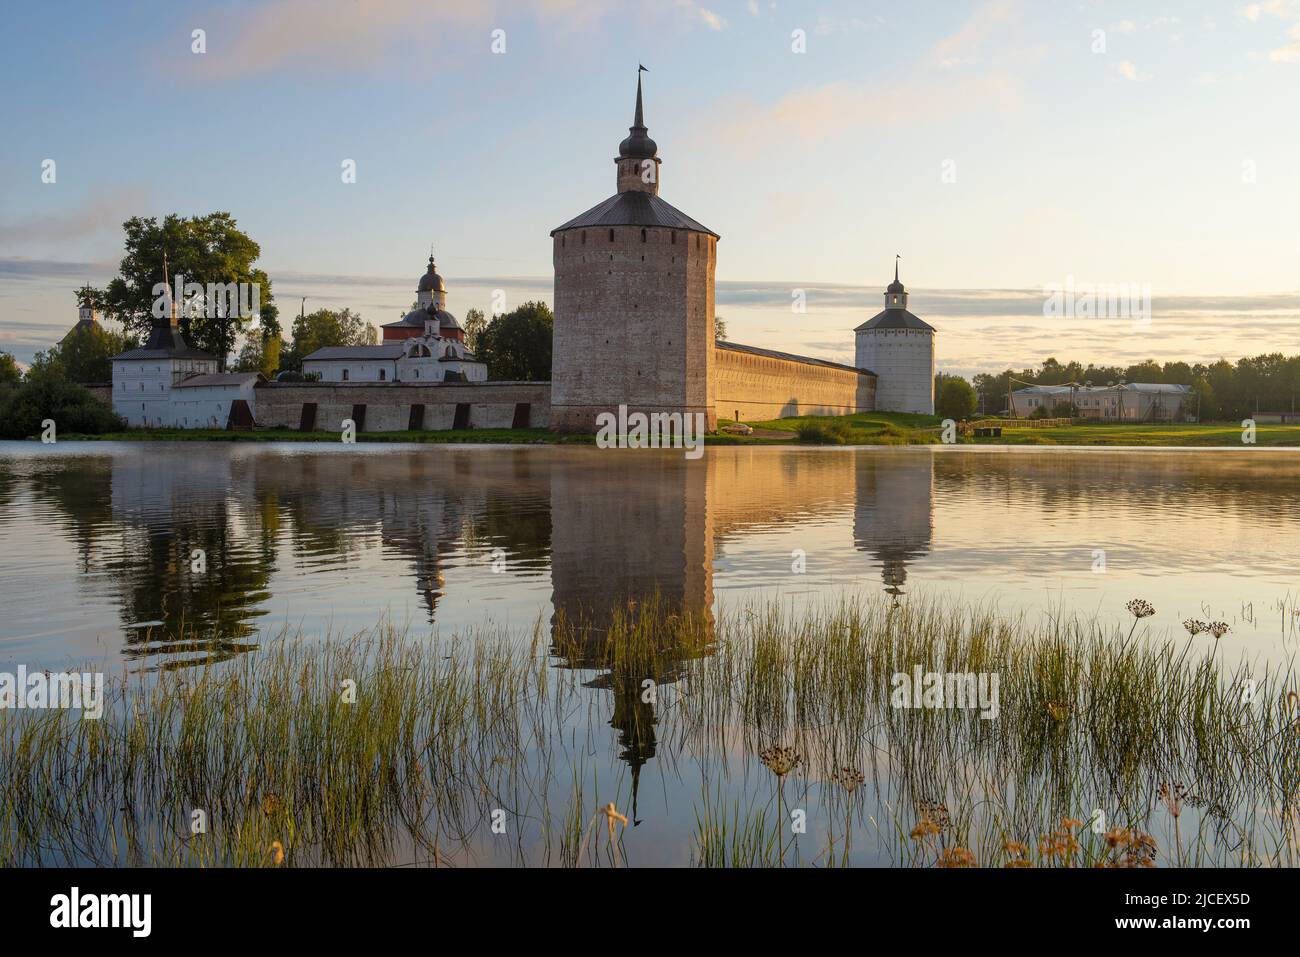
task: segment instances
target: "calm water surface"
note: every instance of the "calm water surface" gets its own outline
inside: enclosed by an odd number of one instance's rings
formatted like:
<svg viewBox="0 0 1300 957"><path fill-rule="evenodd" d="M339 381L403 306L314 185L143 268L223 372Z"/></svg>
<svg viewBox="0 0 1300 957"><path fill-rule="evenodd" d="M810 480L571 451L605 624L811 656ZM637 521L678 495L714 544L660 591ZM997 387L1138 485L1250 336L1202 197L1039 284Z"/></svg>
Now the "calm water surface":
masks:
<svg viewBox="0 0 1300 957"><path fill-rule="evenodd" d="M1056 607L1122 622L1126 600L1142 596L1157 606L1156 633L1192 615L1230 621L1239 650L1253 657L1284 657L1295 644L1300 550L1300 456L1272 451L1103 451L719 448L693 463L675 453L599 451L591 448L68 443L0 443L0 660L47 666L94 658L151 668L238 654L286 623L310 633L352 633L372 626L383 614L418 631L451 632L488 621L522 633L562 610L595 609L654 592L692 607L730 608L755 600L813 603L862 591L946 596L1036 615ZM199 549L207 570L192 570Z"/></svg>
<svg viewBox="0 0 1300 957"><path fill-rule="evenodd" d="M388 616L416 634L452 633L490 621L528 642L536 625L547 636L554 614L589 615L655 592L674 604L723 612L757 600L816 607L844 596L872 593L903 603L919 597L981 603L1036 619L1061 609L1127 628L1126 600L1142 596L1157 606L1151 635L1180 635L1184 617L1224 619L1233 625L1222 658L1288 662L1299 639L1300 456L1276 451L1064 451L964 449L713 449L693 463L677 453L601 451L593 448L59 443L0 443L0 669L88 662L140 673L238 657L287 625L313 635L356 633ZM737 761L721 779L681 757L680 742L658 741L655 710L614 692L609 674L581 678L591 708L574 716L575 774L555 773L547 799L564 808L571 780L591 781L590 807L614 798L637 819L625 851L638 864L688 864L700 792L715 790L721 803L770 799L771 783ZM853 863L897 863L874 821L889 821L902 798L894 768L881 764L855 832ZM817 849L840 812L813 810L806 846ZM465 863L509 863L504 844L484 840ZM555 659L555 665L585 669L591 662Z"/></svg>

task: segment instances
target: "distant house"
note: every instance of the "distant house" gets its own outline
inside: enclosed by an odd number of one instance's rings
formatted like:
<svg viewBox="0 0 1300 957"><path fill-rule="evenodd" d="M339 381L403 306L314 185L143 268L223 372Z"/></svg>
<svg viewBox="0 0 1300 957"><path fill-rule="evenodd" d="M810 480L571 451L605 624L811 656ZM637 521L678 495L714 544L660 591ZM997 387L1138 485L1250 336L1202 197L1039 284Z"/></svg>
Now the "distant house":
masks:
<svg viewBox="0 0 1300 957"><path fill-rule="evenodd" d="M1127 383L1113 386L1079 386L1061 385L1028 387L1012 393L1012 414L1017 417L1048 414L1060 403L1074 403L1080 418L1119 422L1163 422L1186 421L1196 414L1195 399L1190 386L1182 385L1139 383Z"/></svg>

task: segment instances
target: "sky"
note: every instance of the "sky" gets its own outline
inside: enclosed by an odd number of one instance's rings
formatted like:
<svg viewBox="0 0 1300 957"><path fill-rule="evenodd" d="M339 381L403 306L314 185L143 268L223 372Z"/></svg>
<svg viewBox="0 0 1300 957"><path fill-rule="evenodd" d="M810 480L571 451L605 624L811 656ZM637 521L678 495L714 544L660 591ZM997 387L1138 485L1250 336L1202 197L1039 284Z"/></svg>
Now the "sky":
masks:
<svg viewBox="0 0 1300 957"><path fill-rule="evenodd" d="M1300 352L1300 113L1300 0L1052 3L1027 0L931 0L922 4L772 0L254 0L88 3L54 0L8 8L0 41L0 346L25 363L76 322L74 288L108 281L122 252L121 223L130 216L229 211L258 243L282 310L349 305L377 324L408 308L432 243L454 313L489 307L494 290L505 290L506 304L551 296L551 230L614 193L616 148L631 123L638 63L645 65L645 120L660 149L662 197L719 234L717 309L734 341L851 361L853 328L879 311L897 253L913 310L938 328L938 366L960 374L1036 364L1048 355L1104 363ZM1044 289L1073 282L1150 288L1152 320L1044 317ZM342 182L346 160L355 162L356 182ZM54 160L55 182L42 182L45 161ZM797 289L807 300L806 312L791 311Z"/></svg>

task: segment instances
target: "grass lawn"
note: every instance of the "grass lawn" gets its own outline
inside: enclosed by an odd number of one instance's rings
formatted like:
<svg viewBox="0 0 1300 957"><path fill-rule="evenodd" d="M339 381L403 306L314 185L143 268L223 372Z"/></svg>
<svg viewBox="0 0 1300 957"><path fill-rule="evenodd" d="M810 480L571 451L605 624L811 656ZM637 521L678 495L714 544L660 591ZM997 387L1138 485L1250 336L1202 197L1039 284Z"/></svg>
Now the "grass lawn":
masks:
<svg viewBox="0 0 1300 957"><path fill-rule="evenodd" d="M292 429L256 429L245 431L229 431L218 429L138 429L100 435L61 435L60 439L78 439L112 441L213 441L236 442L340 442L340 432L302 432ZM576 435L556 435L544 429L474 429L468 430L377 432L362 432L357 434L357 442L446 444L455 443L527 444L544 443L594 443L594 436Z"/></svg>
<svg viewBox="0 0 1300 957"><path fill-rule="evenodd" d="M873 412L842 416L807 416L747 423L756 433L747 437L723 433L707 436L708 445L907 445L940 443L941 419L936 416ZM1084 424L1051 428L1004 427L1000 438L961 437L961 444L989 445L1199 447L1245 447L1238 422L1193 424ZM555 434L544 429L477 429L439 431L361 432L356 441L370 443L485 444L594 444L594 435ZM291 429L256 429L242 432L190 429L144 429L100 435L60 435L61 439L149 441L300 442L340 442L339 432L301 432ZM1264 425L1257 426L1255 445L1277 447L1300 446L1300 425ZM731 420L719 419L719 427L731 424Z"/></svg>
<svg viewBox="0 0 1300 957"><path fill-rule="evenodd" d="M1002 438L970 440L978 444L1085 446L1161 446L1248 447L1242 442L1243 430L1238 423L1177 424L1085 424L1054 428L1032 429L1003 428ZM1257 426L1255 444L1259 446L1300 446L1300 425L1264 425Z"/></svg>

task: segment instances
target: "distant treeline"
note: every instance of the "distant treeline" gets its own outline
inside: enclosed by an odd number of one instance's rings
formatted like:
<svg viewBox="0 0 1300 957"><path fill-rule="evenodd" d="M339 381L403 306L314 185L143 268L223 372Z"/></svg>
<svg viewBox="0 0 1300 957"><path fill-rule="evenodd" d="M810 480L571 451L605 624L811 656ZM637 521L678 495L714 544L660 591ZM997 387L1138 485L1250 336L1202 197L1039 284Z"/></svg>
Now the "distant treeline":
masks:
<svg viewBox="0 0 1300 957"><path fill-rule="evenodd" d="M1054 358L1047 358L1040 367L994 374L979 374L972 380L984 411L991 413L1006 407L1009 379L1022 380L1011 384L1012 389L1025 388L1022 381L1037 385L1060 385L1072 382L1102 386L1122 380L1129 383L1156 383L1190 385L1199 398L1201 419L1205 420L1245 418L1256 412L1293 411L1300 400L1300 355L1288 357L1278 352L1239 359L1236 363L1221 359L1210 364L1179 362L1158 363L1150 359L1127 367L1086 365L1076 362L1063 363Z"/></svg>

